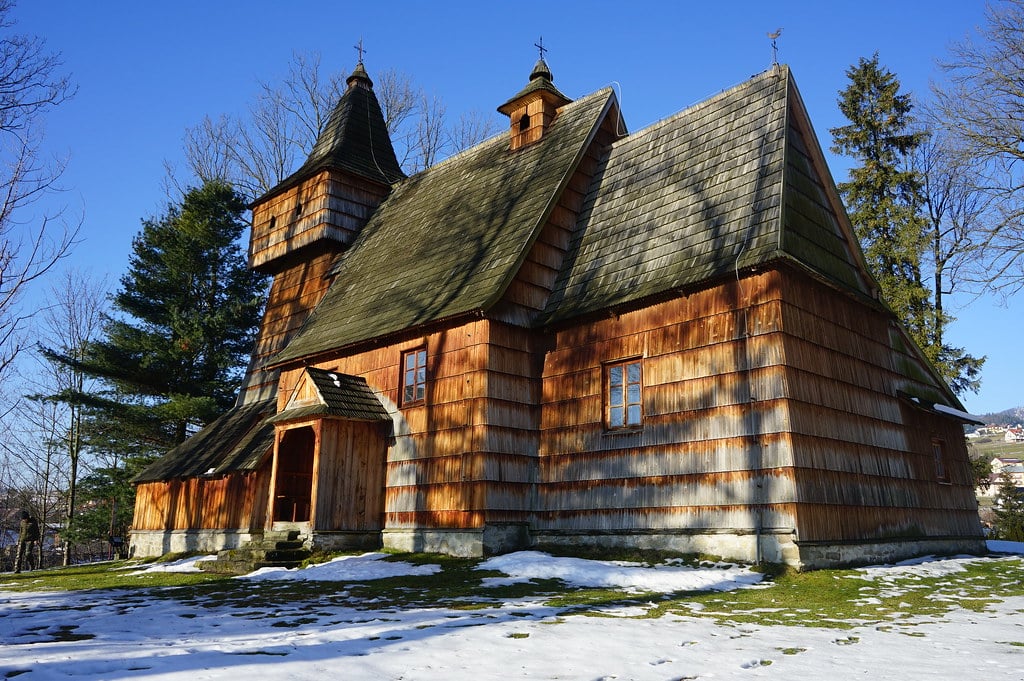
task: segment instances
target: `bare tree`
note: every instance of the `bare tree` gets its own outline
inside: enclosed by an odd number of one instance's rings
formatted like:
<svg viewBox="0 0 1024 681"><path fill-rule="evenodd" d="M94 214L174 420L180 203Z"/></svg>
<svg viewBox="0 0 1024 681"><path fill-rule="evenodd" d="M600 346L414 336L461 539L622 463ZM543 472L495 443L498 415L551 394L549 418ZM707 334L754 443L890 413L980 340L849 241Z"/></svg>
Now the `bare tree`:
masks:
<svg viewBox="0 0 1024 681"><path fill-rule="evenodd" d="M402 164L410 173L417 172L431 166L446 154L446 145L445 122L446 108L440 98L423 95L419 99L418 113L415 124L407 137L406 162Z"/></svg>
<svg viewBox="0 0 1024 681"><path fill-rule="evenodd" d="M985 267L981 283L1008 296L1024 287L1024 147L1024 39L1024 0L1001 0L986 7L986 24L977 36L970 36L952 46L949 59L941 64L947 75L947 83L933 87L935 106L943 126L967 155L980 163L974 188L987 196L989 222L977 242L975 256Z"/></svg>
<svg viewBox="0 0 1024 681"><path fill-rule="evenodd" d="M0 0L0 376L6 371L29 342L22 334L25 323L35 312L22 306L27 289L71 250L77 234L77 227L67 227L60 213L32 217L27 215L27 208L55 188L64 166L46 163L40 154L41 119L49 111L73 96L75 89L66 76L58 74L62 65L57 55L46 51L45 41L37 37L13 33L12 0Z"/></svg>
<svg viewBox="0 0 1024 681"><path fill-rule="evenodd" d="M224 178L250 199L254 199L272 188L294 170L308 156L345 89L346 73L324 71L319 55L295 53L282 83L261 82L259 92L244 119L222 116L214 120L208 117L185 132L184 141L185 164L190 175L202 182ZM445 156L477 143L493 131L493 126L477 114L464 115L450 130L446 122L446 107L439 98L428 96L406 75L394 70L385 70L375 77L374 88L400 164L409 173L428 167ZM175 168L168 167L169 185L184 194L185 184L175 179Z"/></svg>
<svg viewBox="0 0 1024 681"><path fill-rule="evenodd" d="M77 363L84 361L88 345L99 337L107 308L108 294L106 279L96 280L83 273L70 271L50 290L50 299L55 303L45 310L42 319L42 336L50 347L42 352L47 361L43 375L47 383L43 387L50 396L48 401L61 403L62 409L54 415L54 434L62 444L66 458L66 492L63 524L66 529L71 527L77 506L77 484L84 449L83 438L83 404L80 398L88 392L88 376ZM64 541L63 564L68 566L71 561L71 541ZM54 352L75 362L53 361Z"/></svg>
<svg viewBox="0 0 1024 681"><path fill-rule="evenodd" d="M290 63L288 73L279 85L261 81L259 92L244 119L221 116L215 120L208 117L185 132L183 145L186 165L190 175L203 183L215 180L225 180L231 183L249 199L253 199L269 190L295 169L298 161L304 160L324 127L344 87L343 73L323 74L319 55L295 54ZM183 195L188 188L175 178L175 169L168 166L169 185Z"/></svg>
<svg viewBox="0 0 1024 681"><path fill-rule="evenodd" d="M60 413L63 407L57 403L35 400L23 400L17 403L15 410L17 417L8 423L4 438L0 440L0 454L6 462L10 477L9 484L20 496L20 506L39 518L43 528L52 527L61 515L62 498L66 485L66 467L60 442ZM43 541L37 545L40 551L38 564L42 565Z"/></svg>
<svg viewBox="0 0 1024 681"><path fill-rule="evenodd" d="M931 265L936 323L935 333L937 342L943 342L944 326L951 320L945 308L944 298L958 291L972 290L979 277L978 252L986 237L991 197L978 189L978 179L983 167L975 158L958 144L958 139L937 126L920 136L922 140L910 159L911 166L921 177L925 214L928 220L927 236L929 243L926 260Z"/></svg>
<svg viewBox="0 0 1024 681"><path fill-rule="evenodd" d="M499 127L495 118L487 118L480 112L475 110L462 114L449 131L449 143L452 153L458 153L479 143L499 132Z"/></svg>

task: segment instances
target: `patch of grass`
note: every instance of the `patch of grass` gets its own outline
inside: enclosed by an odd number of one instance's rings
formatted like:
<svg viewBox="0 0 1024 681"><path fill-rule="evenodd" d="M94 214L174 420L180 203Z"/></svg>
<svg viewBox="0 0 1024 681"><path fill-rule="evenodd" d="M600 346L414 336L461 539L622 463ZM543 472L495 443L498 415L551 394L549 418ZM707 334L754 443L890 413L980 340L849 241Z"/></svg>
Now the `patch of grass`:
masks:
<svg viewBox="0 0 1024 681"><path fill-rule="evenodd" d="M4 575L3 589L13 591L69 591L102 589L181 586L223 581L226 576L203 573L184 573L154 572L136 575L134 568L143 568L143 564L136 561L111 561Z"/></svg>
<svg viewBox="0 0 1024 681"><path fill-rule="evenodd" d="M555 609L558 615L582 614L594 616L659 618L668 614L703 617L736 627L747 624L827 627L840 630L865 624L914 636L921 618L939 618L954 607L981 610L999 598L1024 595L1024 586L1018 578L1024 563L1020 556L994 557L964 564L964 571L931 577L878 570L870 581L858 570L826 570L802 573L769 565L765 572L767 586L726 592L679 592L672 594L639 594L616 588L578 588L553 579L518 582L498 587L483 587L483 578L505 576L497 572L476 569L481 561L428 554L397 554L383 560L442 566L440 573L357 582L266 581L254 582L203 573L167 573L131 574L137 563L116 562L88 565L7 576L3 590L33 590L122 589L112 597L119 608L135 607L145 598L160 598L202 608L224 607L235 616L275 620L275 626L296 628L315 624L332 616L336 607L375 611L374 617L408 608L441 607L463 611L487 610L509 600L528 599L539 607ZM836 638L836 645L856 643L852 638ZM804 651L797 649L780 649L786 655ZM514 615L533 616L528 608ZM481 623L490 615L481 612ZM544 622L558 622L557 616Z"/></svg>
<svg viewBox="0 0 1024 681"><path fill-rule="evenodd" d="M640 594L614 589L599 589L595 588L581 589L577 588L562 592L547 599L544 603L551 607L566 609L570 612L595 612L605 608L639 604L648 602L653 598L657 598L661 594Z"/></svg>

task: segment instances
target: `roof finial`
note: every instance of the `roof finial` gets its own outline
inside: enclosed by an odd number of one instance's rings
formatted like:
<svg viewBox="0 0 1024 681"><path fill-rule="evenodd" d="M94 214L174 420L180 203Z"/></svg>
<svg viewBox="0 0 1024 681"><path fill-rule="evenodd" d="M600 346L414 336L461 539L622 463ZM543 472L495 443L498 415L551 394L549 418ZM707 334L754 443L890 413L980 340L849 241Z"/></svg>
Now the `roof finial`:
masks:
<svg viewBox="0 0 1024 681"><path fill-rule="evenodd" d="M777 31L767 33L767 36L771 39L772 55L772 65L775 66L778 64L777 57L777 40L781 35L783 30L781 27L775 30Z"/></svg>
<svg viewBox="0 0 1024 681"><path fill-rule="evenodd" d="M357 45L353 46L357 51L358 55L358 63L361 64L363 63L363 56L365 52L363 45L363 40L361 36Z"/></svg>
<svg viewBox="0 0 1024 681"><path fill-rule="evenodd" d="M545 52L549 50L543 46L543 37L541 36L538 43L535 43L534 46L538 48L541 60L544 60Z"/></svg>

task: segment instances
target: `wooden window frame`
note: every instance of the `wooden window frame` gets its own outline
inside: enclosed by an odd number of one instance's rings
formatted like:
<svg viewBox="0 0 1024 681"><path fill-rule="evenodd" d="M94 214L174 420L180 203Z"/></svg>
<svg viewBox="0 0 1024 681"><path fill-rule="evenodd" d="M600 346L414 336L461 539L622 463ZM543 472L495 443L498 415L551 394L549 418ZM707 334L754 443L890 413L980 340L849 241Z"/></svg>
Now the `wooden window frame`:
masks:
<svg viewBox="0 0 1024 681"><path fill-rule="evenodd" d="M936 476L936 480L941 484L951 484L951 480L949 474L949 468L945 444L944 440L934 437L931 441L931 448L934 461Z"/></svg>
<svg viewBox="0 0 1024 681"><path fill-rule="evenodd" d="M426 389L426 363L427 353L426 346L424 345L402 352L400 358L400 374L399 389L400 405L404 407L421 405L425 403ZM409 367L408 362L409 358L413 358L413 365ZM411 397L407 395L411 387Z"/></svg>
<svg viewBox="0 0 1024 681"><path fill-rule="evenodd" d="M604 425L607 432L628 432L642 429L644 420L643 397L643 374L642 357L632 357L602 363ZM631 380L629 367L636 366L637 374L635 380ZM621 372L618 380L622 381L621 387L615 384L615 371ZM631 396L630 386L636 386L635 398Z"/></svg>

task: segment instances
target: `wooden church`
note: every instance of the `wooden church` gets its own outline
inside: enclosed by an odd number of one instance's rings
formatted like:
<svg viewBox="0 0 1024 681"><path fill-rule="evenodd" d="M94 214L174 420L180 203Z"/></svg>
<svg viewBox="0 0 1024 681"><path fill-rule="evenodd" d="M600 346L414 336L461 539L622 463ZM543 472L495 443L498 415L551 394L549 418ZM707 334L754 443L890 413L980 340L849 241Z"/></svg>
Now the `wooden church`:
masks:
<svg viewBox="0 0 1024 681"><path fill-rule="evenodd" d="M361 62L306 163L253 205L250 265L273 276L262 329L236 407L138 475L132 542L135 556L236 547L271 530L298 530L308 545L330 549L378 547L477 556L531 547L632 547L708 553L739 560L776 562L806 568L897 559L927 553L985 551L961 425L971 418L878 296L789 69L781 65L639 132L629 133L610 88L573 100L558 90L542 58L523 89L497 108L511 120L508 131L408 178L399 168L370 79Z"/></svg>

